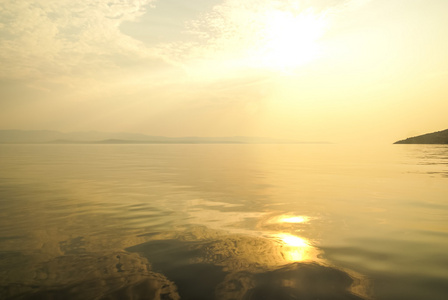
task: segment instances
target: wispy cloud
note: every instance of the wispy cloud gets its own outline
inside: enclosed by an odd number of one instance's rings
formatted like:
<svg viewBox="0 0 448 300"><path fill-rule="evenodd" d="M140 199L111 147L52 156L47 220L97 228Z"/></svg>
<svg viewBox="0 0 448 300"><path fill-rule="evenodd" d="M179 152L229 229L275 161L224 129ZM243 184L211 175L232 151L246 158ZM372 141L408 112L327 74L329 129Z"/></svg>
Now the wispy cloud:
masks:
<svg viewBox="0 0 448 300"><path fill-rule="evenodd" d="M302 18L302 22L296 22L297 30L307 25L306 18L312 15L317 18L321 18L330 10L351 8L364 4L370 0L319 0L315 1L291 0L248 0L244 1L226 0L198 18L187 23L185 29L191 38L187 41L182 41L150 46L123 33L119 27L125 22L135 22L153 6L157 4L156 0L102 0L92 1L46 0L37 1L29 0L5 0L0 3L0 60L2 64L0 78L30 79L70 77L81 78L108 76L112 70L120 72L123 62L134 61L127 68L152 60L164 60L180 66L193 66L201 74L201 62L208 66L212 60L216 68L233 70L238 67L260 65L259 56L269 50L268 40L272 38L266 30L273 18Z"/></svg>
<svg viewBox="0 0 448 300"><path fill-rule="evenodd" d="M37 1L27 0L18 1L10 0L0 2L0 58L2 65L0 76L11 78L38 78L44 76L58 76L65 74L83 73L87 75L91 70L90 66L97 68L111 67L111 56L119 55L130 56L143 54L141 43L121 33L118 27L122 22L136 19L143 14L152 0L106 0L90 1L48 0Z"/></svg>

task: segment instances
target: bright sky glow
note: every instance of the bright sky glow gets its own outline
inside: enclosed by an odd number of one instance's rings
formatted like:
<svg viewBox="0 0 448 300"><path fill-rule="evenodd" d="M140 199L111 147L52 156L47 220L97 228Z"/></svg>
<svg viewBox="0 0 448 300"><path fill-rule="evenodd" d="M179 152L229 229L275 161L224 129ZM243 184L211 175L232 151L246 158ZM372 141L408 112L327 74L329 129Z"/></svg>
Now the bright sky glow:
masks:
<svg viewBox="0 0 448 300"><path fill-rule="evenodd" d="M64 131L124 131L167 136L261 136L301 140L357 143L374 142L391 143L398 139L446 128L448 65L447 51L448 47L448 0L423 1L335 0L306 1L302 0L199 0L195 2L176 0L135 0L61 1L4 0L0 5L0 129L44 129Z"/></svg>
<svg viewBox="0 0 448 300"><path fill-rule="evenodd" d="M287 69L293 69L313 60L319 56L319 52L318 39L324 34L325 22L322 17L317 16L310 12L306 12L296 15L287 11L271 11L267 13L262 35L263 36L262 43L266 43L260 48L259 58L261 65L268 68L284 70Z"/></svg>

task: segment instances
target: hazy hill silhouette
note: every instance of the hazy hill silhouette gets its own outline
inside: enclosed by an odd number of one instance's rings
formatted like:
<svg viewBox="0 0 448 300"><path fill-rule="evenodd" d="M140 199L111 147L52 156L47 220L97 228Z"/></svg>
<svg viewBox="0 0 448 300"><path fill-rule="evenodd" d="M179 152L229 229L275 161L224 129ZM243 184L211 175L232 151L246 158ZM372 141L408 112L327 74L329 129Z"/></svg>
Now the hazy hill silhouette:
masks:
<svg viewBox="0 0 448 300"><path fill-rule="evenodd" d="M77 132L64 133L56 131L42 130L0 130L0 143L34 143L67 144L139 144L151 143L172 144L180 143L185 144L200 144L204 143L213 144L226 144L224 143L239 144L280 143L326 143L324 142L300 142L292 140L258 137L233 136L229 137L176 137L154 136L136 133L116 132L99 132L95 131Z"/></svg>
<svg viewBox="0 0 448 300"><path fill-rule="evenodd" d="M448 144L448 129L445 130L436 132L408 138L403 140L399 140L393 144Z"/></svg>

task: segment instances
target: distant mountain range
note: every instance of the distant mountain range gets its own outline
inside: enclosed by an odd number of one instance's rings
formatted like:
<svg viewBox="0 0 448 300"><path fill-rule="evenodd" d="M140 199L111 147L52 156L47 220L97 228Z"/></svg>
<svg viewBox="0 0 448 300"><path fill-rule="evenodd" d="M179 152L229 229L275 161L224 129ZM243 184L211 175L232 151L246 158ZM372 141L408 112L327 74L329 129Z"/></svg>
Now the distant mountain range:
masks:
<svg viewBox="0 0 448 300"><path fill-rule="evenodd" d="M398 141L393 144L448 144L448 129L445 130L436 132L408 138L407 139Z"/></svg>
<svg viewBox="0 0 448 300"><path fill-rule="evenodd" d="M43 143L48 144L152 144L236 144L289 143L326 143L324 142L300 142L292 140L278 139L258 137L246 137L242 136L226 137L175 137L151 136L142 134L119 132L121 133L111 133L91 131L85 132L78 132L64 133L56 131L42 130L0 130L0 143L34 143L39 144Z"/></svg>

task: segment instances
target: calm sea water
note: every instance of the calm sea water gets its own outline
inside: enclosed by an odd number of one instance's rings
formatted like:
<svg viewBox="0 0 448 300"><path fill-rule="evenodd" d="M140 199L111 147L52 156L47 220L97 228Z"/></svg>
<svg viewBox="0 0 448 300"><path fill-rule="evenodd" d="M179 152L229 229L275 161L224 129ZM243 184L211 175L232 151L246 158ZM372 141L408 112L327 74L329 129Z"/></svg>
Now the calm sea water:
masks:
<svg viewBox="0 0 448 300"><path fill-rule="evenodd" d="M389 145L381 147L361 147L334 145L0 145L0 299L320 299L448 299L448 146L424 145Z"/></svg>

